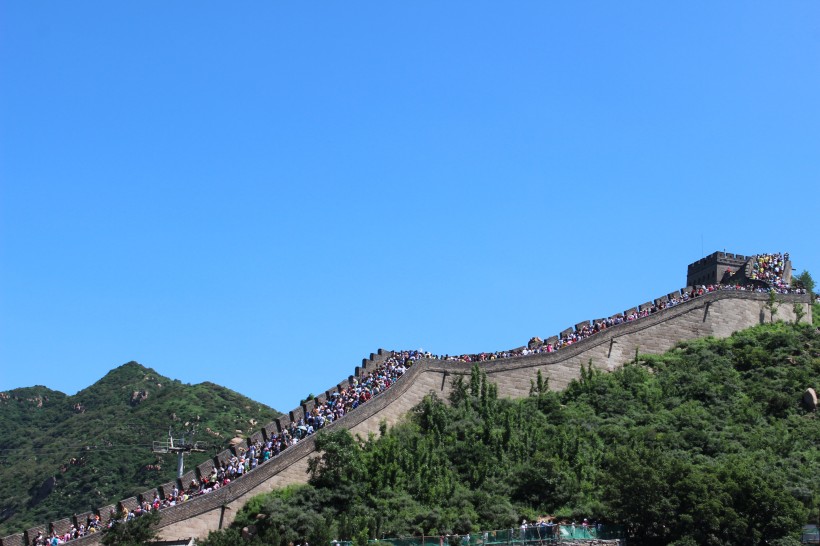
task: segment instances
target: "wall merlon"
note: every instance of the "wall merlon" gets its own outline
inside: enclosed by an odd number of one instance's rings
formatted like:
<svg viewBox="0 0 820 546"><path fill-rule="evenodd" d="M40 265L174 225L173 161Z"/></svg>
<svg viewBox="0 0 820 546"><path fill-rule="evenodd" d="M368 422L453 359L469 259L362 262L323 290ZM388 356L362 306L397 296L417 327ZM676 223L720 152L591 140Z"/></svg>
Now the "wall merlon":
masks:
<svg viewBox="0 0 820 546"><path fill-rule="evenodd" d="M271 439L274 435L279 433L280 431L275 420L264 427L265 434L267 439Z"/></svg>
<svg viewBox="0 0 820 546"><path fill-rule="evenodd" d="M79 526L81 524L87 526L90 521L94 518L95 512L88 511L75 515L74 518L75 524Z"/></svg>
<svg viewBox="0 0 820 546"><path fill-rule="evenodd" d="M211 472L215 467L213 460L207 460L200 464L196 467L198 471L200 477L206 476L210 476Z"/></svg>
<svg viewBox="0 0 820 546"><path fill-rule="evenodd" d="M289 412L289 416L292 423L298 423L300 419L304 419L304 413L301 408L297 408Z"/></svg>
<svg viewBox="0 0 820 546"><path fill-rule="evenodd" d="M568 328L560 332L560 337L567 337L573 334L574 331L573 328Z"/></svg>
<svg viewBox="0 0 820 546"><path fill-rule="evenodd" d="M230 460L233 455L231 451L226 449L219 453L218 453L216 457L218 462L221 466L225 467ZM185 485L185 482L181 480L177 480L181 482L180 485Z"/></svg>
<svg viewBox="0 0 820 546"><path fill-rule="evenodd" d="M25 540L26 544L32 544L39 533L46 537L48 536L48 530L45 525L40 525L28 529L25 533Z"/></svg>
<svg viewBox="0 0 820 546"><path fill-rule="evenodd" d="M580 332L585 327L589 328L590 324L589 321L584 321L577 323L573 326L576 332Z"/></svg>
<svg viewBox="0 0 820 546"><path fill-rule="evenodd" d="M284 415L276 419L275 421L280 432L288 428L291 422L290 416Z"/></svg>
<svg viewBox="0 0 820 546"><path fill-rule="evenodd" d="M137 497L130 497L120 501L119 504L120 507L126 508L130 511L135 509L139 504Z"/></svg>
<svg viewBox="0 0 820 546"><path fill-rule="evenodd" d="M71 519L65 518L52 522L50 525L51 531L55 532L59 535L63 535L70 530L71 526L75 524Z"/></svg>
<svg viewBox="0 0 820 546"><path fill-rule="evenodd" d="M170 499L174 488L177 484L175 480L174 482L169 482L162 485L158 488L161 498L166 499ZM100 514L101 518L105 515L104 514Z"/></svg>
<svg viewBox="0 0 820 546"><path fill-rule="evenodd" d="M118 517L116 504L108 504L98 509L98 514L100 515L101 521L104 525L112 516Z"/></svg>
<svg viewBox="0 0 820 546"><path fill-rule="evenodd" d="M158 492L157 488L153 488L145 491L141 493L138 497L141 502L145 502L152 503L155 496Z"/></svg>
<svg viewBox="0 0 820 546"><path fill-rule="evenodd" d="M634 313L637 313L638 309L635 307L633 307L623 312L624 316L628 316Z"/></svg>
<svg viewBox="0 0 820 546"><path fill-rule="evenodd" d="M312 410L317 406L317 403L315 397L313 398L315 399L307 400L301 404L302 411L305 416L309 415Z"/></svg>
<svg viewBox="0 0 820 546"><path fill-rule="evenodd" d="M26 546L25 537L23 533L19 533L13 535L2 538L0 538L0 546Z"/></svg>
<svg viewBox="0 0 820 546"><path fill-rule="evenodd" d="M195 471L189 471L183 474L180 480L185 487L186 493L194 482L198 484L198 480Z"/></svg>

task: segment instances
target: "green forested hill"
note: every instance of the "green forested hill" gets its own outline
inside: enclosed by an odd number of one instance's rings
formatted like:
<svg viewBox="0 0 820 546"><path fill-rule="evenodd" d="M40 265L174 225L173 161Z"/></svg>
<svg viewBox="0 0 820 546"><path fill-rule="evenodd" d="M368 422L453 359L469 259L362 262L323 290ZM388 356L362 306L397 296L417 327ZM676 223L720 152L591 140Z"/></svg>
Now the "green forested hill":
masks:
<svg viewBox="0 0 820 546"><path fill-rule="evenodd" d="M631 544L794 544L793 536L820 505L820 418L800 403L807 387L820 388L820 335L814 326L777 323L756 327L723 340L707 339L688 342L661 356L640 356L617 372L607 374L588 369L563 392L551 392L538 377L533 377L531 397L519 400L497 399L495 387L476 370L470 380L457 383L451 405L429 397L401 424L372 439L354 439L344 430L318 436L317 443L323 454L312 462L311 484L274 492L252 499L238 516L232 528L211 534L206 545L245 544L238 530L252 524L258 532L253 544L282 544L306 539L313 544L325 544L334 539L457 533L513 527L543 515L578 520L584 517L627 527Z"/></svg>
<svg viewBox="0 0 820 546"><path fill-rule="evenodd" d="M210 445L206 452L185 457L187 469L225 448L238 429L246 436L281 414L230 390L211 383L187 385L165 377L133 361L113 370L93 385L72 396L40 386L17 389L0 394L0 537L22 531L29 527L90 510L131 496L174 479L177 459L173 455L156 456L151 451L152 441L166 439L170 428L176 433L196 429L194 438Z"/></svg>

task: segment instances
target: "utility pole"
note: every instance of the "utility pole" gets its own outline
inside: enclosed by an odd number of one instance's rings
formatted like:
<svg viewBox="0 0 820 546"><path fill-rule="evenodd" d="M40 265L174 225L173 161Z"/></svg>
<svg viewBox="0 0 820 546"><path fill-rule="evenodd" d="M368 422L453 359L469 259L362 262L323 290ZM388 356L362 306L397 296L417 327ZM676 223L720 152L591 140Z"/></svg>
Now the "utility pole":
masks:
<svg viewBox="0 0 820 546"><path fill-rule="evenodd" d="M168 439L163 441L157 441L153 442L152 453L159 454L176 453L178 458L177 465L177 477L182 478L184 471L184 455L194 452L205 452L205 442L194 442L190 439L186 440L185 434L181 438L174 439L170 426L169 428ZM195 430L189 431L191 438L195 435Z"/></svg>

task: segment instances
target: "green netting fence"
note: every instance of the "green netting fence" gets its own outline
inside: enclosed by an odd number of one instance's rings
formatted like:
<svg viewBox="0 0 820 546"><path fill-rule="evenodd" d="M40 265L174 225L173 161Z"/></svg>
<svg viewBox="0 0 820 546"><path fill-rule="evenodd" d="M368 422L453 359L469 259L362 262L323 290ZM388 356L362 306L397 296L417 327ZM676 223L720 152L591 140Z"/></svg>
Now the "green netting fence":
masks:
<svg viewBox="0 0 820 546"><path fill-rule="evenodd" d="M602 525L562 524L551 526L531 526L524 529L511 529L480 532L462 535L428 536L401 538L387 538L368 541L371 546L500 546L504 545L517 546L538 546L552 543L563 542L593 540L610 540L625 539L624 527L617 525ZM340 541L333 544L340 546L352 546L352 542Z"/></svg>

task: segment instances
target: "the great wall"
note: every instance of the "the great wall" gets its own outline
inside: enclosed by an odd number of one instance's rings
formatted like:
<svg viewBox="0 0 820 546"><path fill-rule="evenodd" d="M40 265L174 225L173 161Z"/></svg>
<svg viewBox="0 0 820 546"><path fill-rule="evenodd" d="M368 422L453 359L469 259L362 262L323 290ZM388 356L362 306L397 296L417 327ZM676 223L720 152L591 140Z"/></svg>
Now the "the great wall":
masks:
<svg viewBox="0 0 820 546"><path fill-rule="evenodd" d="M673 347L680 341L707 336L726 337L737 331L770 320L769 294L750 291L718 290L656 312L640 320L624 322L559 351L476 363L498 387L499 397L522 397L528 395L531 382L539 371L549 379L551 389L562 389L580 375L580 367L591 361L595 368L612 371L634 357L636 350L645 353L661 353ZM307 482L308 458L314 454L315 436L310 436L241 478L215 491L161 511L160 536L164 539L206 536L208 532L229 525L237 512L251 497L285 485ZM395 424L431 392L445 399L449 393L454 376L469 374L474 363L421 358L393 386L329 426L333 428L342 427L362 436L377 432L381 423ZM380 350L355 369L354 374L320 396L291 411L232 449L236 451L247 447L247 442L263 439L305 416L315 406L349 385L353 378L368 373L389 355L386 351ZM83 522L96 512L104 518L118 505L112 504L91 512L76 515L0 539L0 546L30 546L38 533L65 532L71 525ZM143 498L151 500L156 492L163 498L177 485L184 485L209 474L217 461L225 461L234 454L227 450L183 476L178 483L169 483L117 503L132 510ZM795 321L795 303L804 310L803 321L811 322L811 300L809 295L779 294L776 320ZM71 541L79 545L98 543L100 536L99 532ZM681 295L679 290L655 300L656 304ZM649 302L622 313L628 315L653 303ZM575 326L576 330L588 323L583 321Z"/></svg>

